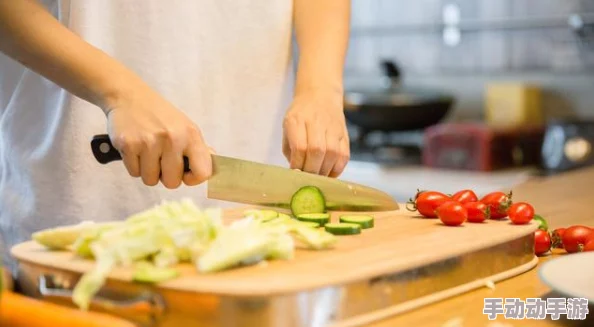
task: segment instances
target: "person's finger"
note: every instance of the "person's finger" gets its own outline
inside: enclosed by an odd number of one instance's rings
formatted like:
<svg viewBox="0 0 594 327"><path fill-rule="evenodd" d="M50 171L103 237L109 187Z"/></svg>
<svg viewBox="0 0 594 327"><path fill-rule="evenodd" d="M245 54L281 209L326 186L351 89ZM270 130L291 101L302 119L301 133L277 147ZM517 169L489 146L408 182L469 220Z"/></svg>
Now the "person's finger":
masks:
<svg viewBox="0 0 594 327"><path fill-rule="evenodd" d="M159 182L161 169L160 165L161 149L161 145L159 141L154 136L150 136L145 139L143 148L140 154L140 167L141 177L144 183L149 186L154 186Z"/></svg>
<svg viewBox="0 0 594 327"><path fill-rule="evenodd" d="M291 152L289 143L286 132L283 132L282 147L282 152L287 161L290 162L291 156Z"/></svg>
<svg viewBox="0 0 594 327"><path fill-rule="evenodd" d="M326 150L326 135L325 128L320 128L314 125L317 122L312 122L314 123L306 124L307 142L307 147L305 159L305 162L303 166L303 170L307 172L312 173L319 174L324 158Z"/></svg>
<svg viewBox="0 0 594 327"><path fill-rule="evenodd" d="M305 124L294 119L287 119L284 124L287 139L290 152L290 169L303 169L305 161L307 145L307 137Z"/></svg>
<svg viewBox="0 0 594 327"><path fill-rule="evenodd" d="M140 177L140 161L139 154L141 150L142 144L135 139L131 139L123 136L124 135L119 135L113 138L112 142L115 148L117 149L121 156L124 164L129 174L133 177Z"/></svg>
<svg viewBox="0 0 594 327"><path fill-rule="evenodd" d="M183 183L190 186L198 185L207 180L212 174L212 165L211 148L206 145L202 139L201 135L196 135L186 148L184 151L184 155L188 157L189 165L191 171L183 174Z"/></svg>
<svg viewBox="0 0 594 327"><path fill-rule="evenodd" d="M183 152L179 148L179 140L173 139L164 143L161 159L161 180L164 186L170 189L173 189L179 187L182 181L183 175Z"/></svg>
<svg viewBox="0 0 594 327"><path fill-rule="evenodd" d="M336 163L338 159L340 154L341 142L341 138L339 133L326 132L326 149L325 154L321 168L319 174L323 176L328 176L332 170Z"/></svg>
<svg viewBox="0 0 594 327"><path fill-rule="evenodd" d="M202 183L206 181L212 174L212 160L211 155L207 148L203 147L202 149L196 149L194 148L190 149L186 152L186 156L188 156L190 168L191 171L184 173L183 178L183 183L189 186L194 186Z"/></svg>
<svg viewBox="0 0 594 327"><path fill-rule="evenodd" d="M346 167L350 159L350 142L348 136L344 135L340 142L340 149L337 161L336 162L329 175L329 177L335 178L341 175Z"/></svg>
<svg viewBox="0 0 594 327"><path fill-rule="evenodd" d="M140 159L138 155L134 154L129 154L124 152L120 154L122 155L123 162L130 176L135 177L139 177L141 176L140 167Z"/></svg>

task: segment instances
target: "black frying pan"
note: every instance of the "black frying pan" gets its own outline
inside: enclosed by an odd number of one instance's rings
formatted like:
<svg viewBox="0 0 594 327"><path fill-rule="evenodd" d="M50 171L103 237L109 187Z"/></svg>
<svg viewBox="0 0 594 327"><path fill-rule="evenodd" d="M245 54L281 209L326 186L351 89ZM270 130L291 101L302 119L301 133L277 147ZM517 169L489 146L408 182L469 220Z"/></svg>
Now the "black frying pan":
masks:
<svg viewBox="0 0 594 327"><path fill-rule="evenodd" d="M345 92L344 102L346 119L352 124L360 128L365 132L376 131L388 132L424 129L441 121L449 111L454 102L454 97L448 94L422 89L405 89L400 84L400 72L396 64L390 61L383 61L382 66L387 82L385 88L377 90L352 90Z"/></svg>

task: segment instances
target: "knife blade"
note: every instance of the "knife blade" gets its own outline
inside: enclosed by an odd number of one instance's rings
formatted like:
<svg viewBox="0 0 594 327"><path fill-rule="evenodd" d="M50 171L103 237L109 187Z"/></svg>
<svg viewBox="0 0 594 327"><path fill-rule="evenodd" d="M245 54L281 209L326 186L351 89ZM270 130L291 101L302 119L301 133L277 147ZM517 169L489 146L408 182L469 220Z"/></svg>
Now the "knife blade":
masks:
<svg viewBox="0 0 594 327"><path fill-rule="evenodd" d="M268 207L290 208L290 202L294 193L302 187L307 186L314 186L320 189L324 195L327 209L334 211L390 211L399 209L398 203L388 194L382 191L359 184L292 169L249 161L218 155L212 155L213 173L207 182L207 197L211 199ZM93 136L91 147L96 160L103 164L122 159L119 152L112 144L107 134ZM188 160L184 156L184 171L190 171Z"/></svg>

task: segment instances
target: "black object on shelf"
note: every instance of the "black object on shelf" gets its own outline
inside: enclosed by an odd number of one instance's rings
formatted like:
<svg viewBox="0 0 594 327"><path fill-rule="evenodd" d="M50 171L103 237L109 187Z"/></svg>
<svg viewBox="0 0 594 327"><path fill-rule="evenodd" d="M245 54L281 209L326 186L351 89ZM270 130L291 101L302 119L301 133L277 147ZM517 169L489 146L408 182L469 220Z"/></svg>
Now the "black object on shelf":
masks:
<svg viewBox="0 0 594 327"><path fill-rule="evenodd" d="M549 122L545 131L541 157L541 168L548 174L559 172L567 171L594 165L594 120L558 120Z"/></svg>

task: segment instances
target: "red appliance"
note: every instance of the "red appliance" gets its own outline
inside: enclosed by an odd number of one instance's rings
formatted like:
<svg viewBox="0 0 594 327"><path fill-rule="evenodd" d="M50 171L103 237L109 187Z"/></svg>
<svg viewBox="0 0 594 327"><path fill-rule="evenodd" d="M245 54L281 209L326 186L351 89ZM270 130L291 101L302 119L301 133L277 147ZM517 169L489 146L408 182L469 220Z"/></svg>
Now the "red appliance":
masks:
<svg viewBox="0 0 594 327"><path fill-rule="evenodd" d="M488 171L523 166L539 165L544 134L544 126L530 126L499 128L480 123L445 123L426 128L424 135L424 143L422 152L423 164L429 167L465 170Z"/></svg>

